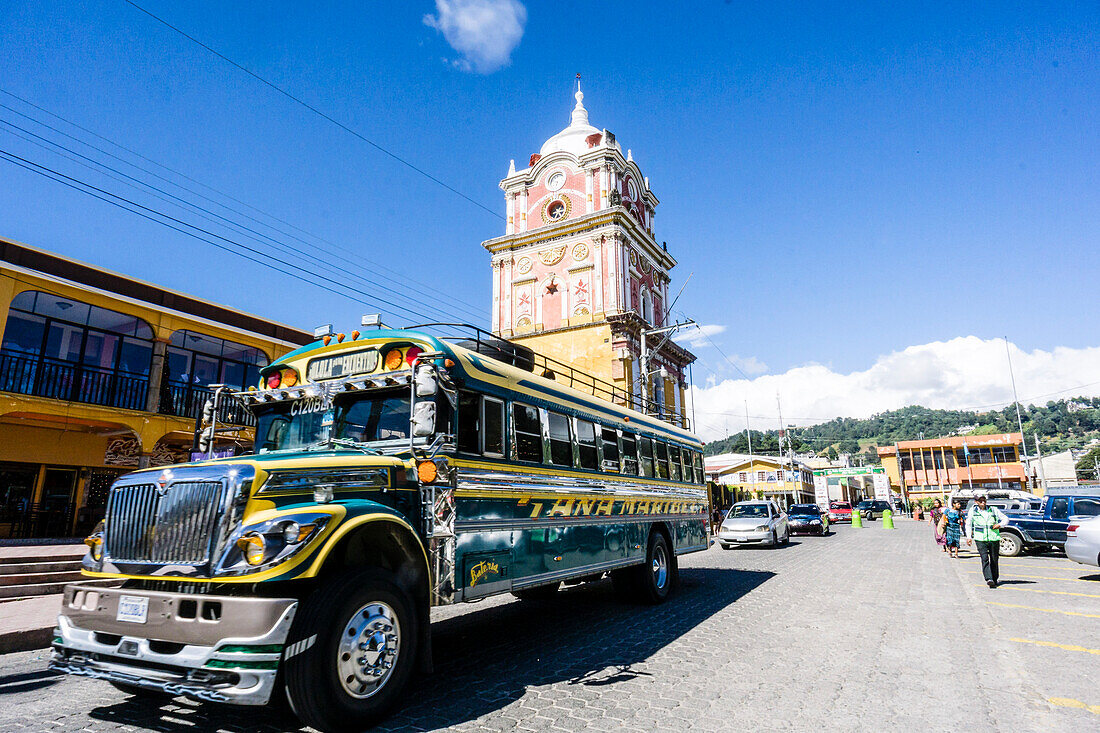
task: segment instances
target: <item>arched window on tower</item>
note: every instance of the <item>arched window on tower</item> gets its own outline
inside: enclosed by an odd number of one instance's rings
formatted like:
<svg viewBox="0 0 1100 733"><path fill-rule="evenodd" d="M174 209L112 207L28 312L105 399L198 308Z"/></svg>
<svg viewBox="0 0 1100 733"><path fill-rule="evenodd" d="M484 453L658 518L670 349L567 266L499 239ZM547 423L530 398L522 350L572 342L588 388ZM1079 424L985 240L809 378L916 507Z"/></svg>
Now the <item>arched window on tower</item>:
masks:
<svg viewBox="0 0 1100 733"><path fill-rule="evenodd" d="M652 300L648 291L644 287L641 291L640 304L640 314L646 322L652 324Z"/></svg>

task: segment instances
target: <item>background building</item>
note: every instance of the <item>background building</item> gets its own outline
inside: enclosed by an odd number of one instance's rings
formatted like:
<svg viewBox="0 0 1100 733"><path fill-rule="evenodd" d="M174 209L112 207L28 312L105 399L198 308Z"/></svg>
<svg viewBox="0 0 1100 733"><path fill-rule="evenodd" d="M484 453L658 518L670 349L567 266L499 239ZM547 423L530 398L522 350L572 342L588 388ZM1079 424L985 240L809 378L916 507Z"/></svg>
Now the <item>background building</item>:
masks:
<svg viewBox="0 0 1100 733"><path fill-rule="evenodd" d="M222 383L241 388L257 384L259 367L312 339L308 333L0 238L0 322L3 326L0 353L0 537L74 536L87 531L102 516L108 488L116 476L139 466L168 464L190 460L195 424L210 393L207 384ZM219 423L249 427L252 417L232 403L222 406ZM221 448L252 443L250 429L221 439Z"/></svg>
<svg viewBox="0 0 1100 733"><path fill-rule="evenodd" d="M886 470L880 466L848 466L813 469L815 484L825 491L817 491L818 495L824 494L828 501L848 501L854 505L860 501L877 498L888 500L887 481ZM876 493L876 475L879 483L879 491Z"/></svg>
<svg viewBox="0 0 1100 733"><path fill-rule="evenodd" d="M1040 488L1029 484L1020 455L1022 437L1020 433L987 435L972 435L924 440L898 442L895 446L879 447L877 452L890 480L891 489L914 499L936 496L945 497L957 488L976 489L1012 489L1038 492Z"/></svg>
<svg viewBox="0 0 1100 733"><path fill-rule="evenodd" d="M712 505L724 508L738 501L754 499L774 499L782 508L798 503L814 503L814 492L813 471L797 461L793 463L786 457L752 456L737 454L723 454L704 458L705 471L711 491Z"/></svg>
<svg viewBox="0 0 1100 733"><path fill-rule="evenodd" d="M497 335L522 343L543 355L572 365L616 386L616 401L643 409L636 399L646 393L663 417L683 420L687 367L696 357L663 335L649 335L648 391L640 362L643 330L665 327L668 321L670 271L677 262L653 234L653 217L658 201L629 150L624 153L612 132L591 127L579 90L569 126L546 141L523 170L515 170L514 160L500 185L505 193L507 220L505 235L482 243L492 255L493 278L492 329Z"/></svg>

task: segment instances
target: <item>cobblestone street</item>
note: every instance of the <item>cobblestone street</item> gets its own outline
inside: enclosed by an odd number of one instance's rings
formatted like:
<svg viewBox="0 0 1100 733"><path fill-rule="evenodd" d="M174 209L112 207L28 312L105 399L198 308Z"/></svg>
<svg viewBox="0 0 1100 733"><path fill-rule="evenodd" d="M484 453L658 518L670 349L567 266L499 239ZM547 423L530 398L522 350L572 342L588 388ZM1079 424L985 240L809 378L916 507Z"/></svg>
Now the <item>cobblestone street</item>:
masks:
<svg viewBox="0 0 1100 733"><path fill-rule="evenodd" d="M629 606L616 599L608 583L565 591L551 602L520 602L508 597L437 611L434 616L435 674L414 686L404 707L383 729L534 730L679 730L916 728L1032 731L1095 727L1100 721L1100 700L1093 684L1100 676L1100 574L1053 554L1003 560L1004 586L991 591L982 584L976 555L951 561L934 546L928 525L901 520L893 533L876 522L861 530L842 525L833 536L797 538L782 549L711 550L682 559L680 594L657 608ZM268 713L174 700L159 706L133 699L102 682L57 677L45 671L45 651L0 656L0 730L282 730L284 720Z"/></svg>

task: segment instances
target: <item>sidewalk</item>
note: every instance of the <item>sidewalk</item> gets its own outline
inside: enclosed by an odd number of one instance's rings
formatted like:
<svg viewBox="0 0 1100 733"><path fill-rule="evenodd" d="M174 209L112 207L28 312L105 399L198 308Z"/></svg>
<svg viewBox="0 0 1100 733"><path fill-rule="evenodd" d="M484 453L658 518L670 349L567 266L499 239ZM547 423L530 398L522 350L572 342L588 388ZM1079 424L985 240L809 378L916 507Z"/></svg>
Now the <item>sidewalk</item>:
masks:
<svg viewBox="0 0 1100 733"><path fill-rule="evenodd" d="M0 603L0 654L18 651L25 651L49 647L62 599L63 594L54 594L14 601Z"/></svg>
<svg viewBox="0 0 1100 733"><path fill-rule="evenodd" d="M0 600L0 654L18 651L24 651L49 647L63 596L59 592L15 600ZM36 560L40 562L48 562L55 558L63 558L82 555L86 549L85 545L69 543L63 544L7 544L0 547L0 565L23 564L16 562L20 559Z"/></svg>

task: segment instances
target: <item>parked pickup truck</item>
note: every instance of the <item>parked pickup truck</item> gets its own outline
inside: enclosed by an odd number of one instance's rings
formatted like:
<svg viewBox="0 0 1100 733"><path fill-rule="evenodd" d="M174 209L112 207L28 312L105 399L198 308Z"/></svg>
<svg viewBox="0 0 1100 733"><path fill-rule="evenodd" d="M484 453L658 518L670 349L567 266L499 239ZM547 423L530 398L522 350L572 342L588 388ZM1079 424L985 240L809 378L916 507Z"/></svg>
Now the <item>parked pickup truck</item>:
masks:
<svg viewBox="0 0 1100 733"><path fill-rule="evenodd" d="M1073 516L1100 516L1100 494L1061 493L1044 497L1040 511L1005 511L1009 519L1008 524L1001 528L1000 555L1010 557L1019 555L1027 549L1049 548L1062 549L1067 539L1067 528Z"/></svg>

